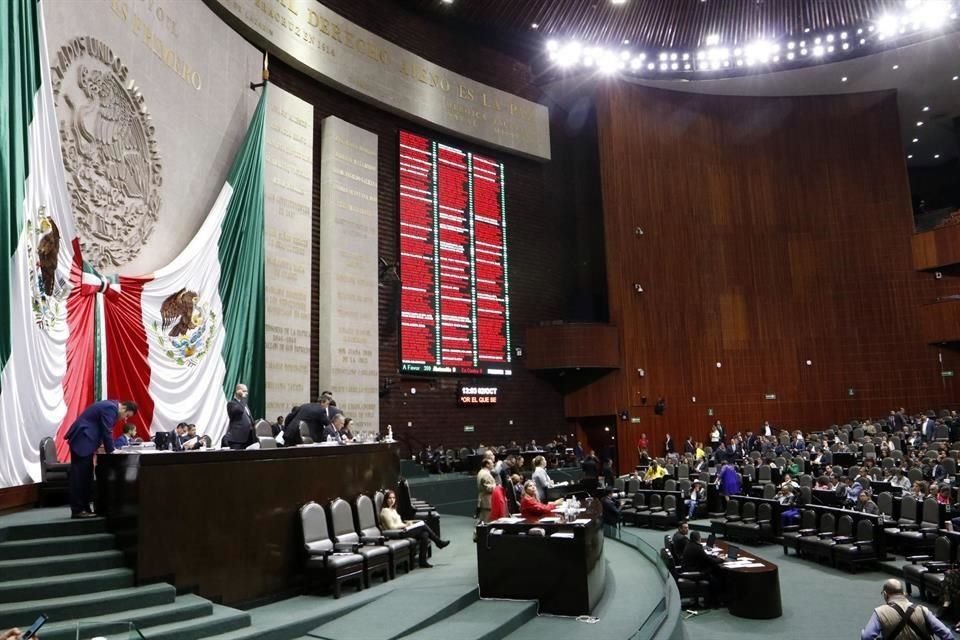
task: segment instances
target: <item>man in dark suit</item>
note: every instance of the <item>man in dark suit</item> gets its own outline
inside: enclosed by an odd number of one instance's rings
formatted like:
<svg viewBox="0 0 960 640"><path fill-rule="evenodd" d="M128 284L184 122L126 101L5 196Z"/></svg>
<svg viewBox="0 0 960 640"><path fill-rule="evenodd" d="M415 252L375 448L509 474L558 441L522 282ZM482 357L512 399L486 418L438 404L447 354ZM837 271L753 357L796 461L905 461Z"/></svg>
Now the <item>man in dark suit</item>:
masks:
<svg viewBox="0 0 960 640"><path fill-rule="evenodd" d="M287 446L291 444L287 434L292 434L295 429L299 435L299 422L304 422L308 427L311 439L317 444L326 441L325 429L329 426L334 415L338 415L338 410L329 406L330 399L322 394L318 402L312 402L301 405L298 410L285 420L286 428L284 439ZM296 444L303 444L296 435L294 439Z"/></svg>
<svg viewBox="0 0 960 640"><path fill-rule="evenodd" d="M723 563L723 558L708 555L700 542L701 536L699 531L692 531L689 535L689 542L684 546L681 565L682 571L687 572L699 572L705 574L711 586L711 593L710 600L711 604L718 602L721 589L721 583L714 570L716 566Z"/></svg>
<svg viewBox="0 0 960 640"><path fill-rule="evenodd" d="M137 405L129 401L104 400L93 404L83 411L72 424L65 435L70 447L71 461L69 476L69 492L72 518L89 518L95 516L90 510L90 505L93 495L94 471L94 456L102 444L106 453L111 453L114 449L112 430L118 419L125 421L137 413Z"/></svg>
<svg viewBox="0 0 960 640"><path fill-rule="evenodd" d="M688 543L689 527L688 523L685 521L681 521L678 526L677 530L674 534L671 540L671 551L675 559L680 560L682 559L684 551Z"/></svg>
<svg viewBox="0 0 960 640"><path fill-rule="evenodd" d="M256 440L254 436L253 419L247 404L248 390L246 384L240 383L236 385L234 398L228 402L227 409L229 423L224 440L230 449L243 449Z"/></svg>

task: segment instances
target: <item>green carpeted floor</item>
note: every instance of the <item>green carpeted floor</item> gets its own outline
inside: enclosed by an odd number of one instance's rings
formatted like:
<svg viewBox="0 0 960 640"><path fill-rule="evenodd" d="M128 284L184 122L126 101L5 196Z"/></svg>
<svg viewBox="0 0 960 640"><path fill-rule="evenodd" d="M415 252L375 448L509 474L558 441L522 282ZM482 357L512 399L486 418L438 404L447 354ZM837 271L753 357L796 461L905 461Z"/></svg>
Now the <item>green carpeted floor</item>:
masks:
<svg viewBox="0 0 960 640"><path fill-rule="evenodd" d="M751 620L732 616L724 609L710 610L683 623L690 640L741 640L745 638L780 638L822 640L858 638L875 607L882 603L880 592L883 582L891 576L887 573L874 570L853 574L790 555L784 558L783 547L773 545L759 546L739 545L761 557L778 565L780 582L783 616L773 620ZM664 531L630 529L653 545L662 545Z"/></svg>

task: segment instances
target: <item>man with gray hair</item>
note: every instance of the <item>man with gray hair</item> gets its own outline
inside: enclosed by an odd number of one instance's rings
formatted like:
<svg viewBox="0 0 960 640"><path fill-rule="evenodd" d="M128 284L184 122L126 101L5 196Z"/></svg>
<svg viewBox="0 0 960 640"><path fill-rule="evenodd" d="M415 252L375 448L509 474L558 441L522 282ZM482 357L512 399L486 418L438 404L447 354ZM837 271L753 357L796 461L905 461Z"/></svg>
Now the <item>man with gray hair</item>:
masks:
<svg viewBox="0 0 960 640"><path fill-rule="evenodd" d="M861 640L922 640L936 638L943 640L953 640L953 634L940 620L925 607L911 602L904 594L902 581L893 578L885 581L881 593L885 604L875 608L873 614L861 634Z"/></svg>

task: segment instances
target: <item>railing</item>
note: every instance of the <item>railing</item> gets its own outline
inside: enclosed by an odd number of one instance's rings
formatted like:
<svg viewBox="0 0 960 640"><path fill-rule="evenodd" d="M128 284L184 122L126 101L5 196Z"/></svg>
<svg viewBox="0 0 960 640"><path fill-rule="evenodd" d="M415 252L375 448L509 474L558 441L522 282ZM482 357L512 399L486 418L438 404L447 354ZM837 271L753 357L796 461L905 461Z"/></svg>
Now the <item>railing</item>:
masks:
<svg viewBox="0 0 960 640"><path fill-rule="evenodd" d="M651 611L644 617L638 620L638 630L630 636L628 640L652 640L668 617L668 607L672 601L673 590L667 588L668 581L672 580L669 570L660 557L658 550L629 530L619 527L604 525L605 536L635 549L642 555L656 568L661 580L661 596Z"/></svg>

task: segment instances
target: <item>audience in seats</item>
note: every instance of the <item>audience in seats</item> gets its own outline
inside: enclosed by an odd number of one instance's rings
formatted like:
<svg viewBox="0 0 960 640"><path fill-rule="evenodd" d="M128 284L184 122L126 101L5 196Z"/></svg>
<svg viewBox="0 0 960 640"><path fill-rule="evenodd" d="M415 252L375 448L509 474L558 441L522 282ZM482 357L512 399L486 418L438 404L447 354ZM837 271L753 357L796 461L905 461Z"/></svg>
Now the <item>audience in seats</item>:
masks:
<svg viewBox="0 0 960 640"><path fill-rule="evenodd" d="M425 522L419 520L413 521L403 521L396 509L397 496L393 490L387 490L384 494L383 506L379 515L382 529L387 530L400 530L405 532L407 536L418 540L419 546L419 565L423 568L432 568L427 559L430 541L434 543L440 550L448 545L449 541L441 539Z"/></svg>
<svg viewBox="0 0 960 640"><path fill-rule="evenodd" d="M854 507L855 511L866 513L872 515L879 515L879 508L876 503L872 500L871 495L866 491L862 491L859 495L856 503Z"/></svg>

